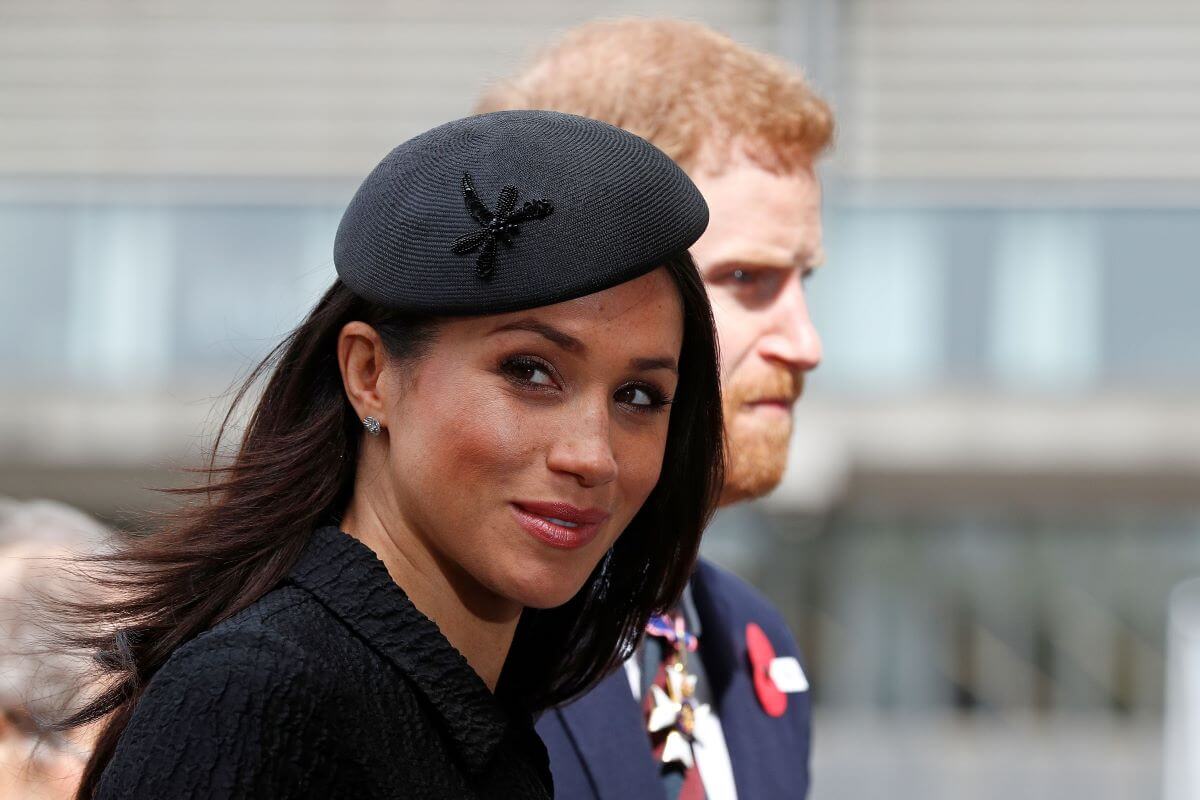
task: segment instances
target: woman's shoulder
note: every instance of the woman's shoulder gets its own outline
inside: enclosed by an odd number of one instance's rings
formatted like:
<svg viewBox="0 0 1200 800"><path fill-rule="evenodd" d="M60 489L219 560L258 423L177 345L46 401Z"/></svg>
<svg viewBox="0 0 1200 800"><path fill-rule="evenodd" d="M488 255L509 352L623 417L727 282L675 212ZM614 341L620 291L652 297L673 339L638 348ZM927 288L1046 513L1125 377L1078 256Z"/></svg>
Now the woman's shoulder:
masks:
<svg viewBox="0 0 1200 800"><path fill-rule="evenodd" d="M320 612L306 607L305 599L277 591L176 649L148 683L123 732L100 784L100 797L302 797L327 784L328 772L335 771L340 684L311 637L296 634L312 628L309 616Z"/></svg>
<svg viewBox="0 0 1200 800"><path fill-rule="evenodd" d="M306 609L304 598L295 598L293 602L280 604L275 592L180 646L162 666L156 678L167 680L179 677L193 679L201 673L208 675L235 672L241 680L251 680L258 674L267 679L305 675L315 678L321 673L320 648L313 640L317 635L310 620L320 613L313 609Z"/></svg>
<svg viewBox="0 0 1200 800"><path fill-rule="evenodd" d="M210 682L217 676L234 674L242 681L254 681L257 676L275 683L287 677L317 679L324 671L322 662L330 636L338 634L337 628L326 624L325 613L308 595L291 587L284 586L269 593L254 603L177 648L157 672L152 683L194 682L198 677Z"/></svg>

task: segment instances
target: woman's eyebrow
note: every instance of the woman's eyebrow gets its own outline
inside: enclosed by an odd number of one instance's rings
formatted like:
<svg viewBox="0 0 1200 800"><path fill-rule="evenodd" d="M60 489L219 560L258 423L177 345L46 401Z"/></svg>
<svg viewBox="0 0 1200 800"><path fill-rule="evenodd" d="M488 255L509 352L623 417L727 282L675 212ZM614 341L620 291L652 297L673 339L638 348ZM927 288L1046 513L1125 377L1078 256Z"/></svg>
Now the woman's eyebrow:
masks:
<svg viewBox="0 0 1200 800"><path fill-rule="evenodd" d="M646 370L665 369L677 374L678 372L677 362L674 358L662 356L664 357L644 358L635 358L631 359L630 363L633 368L639 370Z"/></svg>
<svg viewBox="0 0 1200 800"><path fill-rule="evenodd" d="M586 345L580 340L548 324L529 318L522 318L500 326L492 330L491 334L507 331L523 330L539 334L568 352L581 354L587 351Z"/></svg>
<svg viewBox="0 0 1200 800"><path fill-rule="evenodd" d="M509 331L525 331L537 333L568 352L585 355L588 347L580 340L550 325L531 318L522 318L499 326L490 331L488 335ZM678 374L677 360L668 356L635 358L630 359L631 368L641 370L665 369Z"/></svg>

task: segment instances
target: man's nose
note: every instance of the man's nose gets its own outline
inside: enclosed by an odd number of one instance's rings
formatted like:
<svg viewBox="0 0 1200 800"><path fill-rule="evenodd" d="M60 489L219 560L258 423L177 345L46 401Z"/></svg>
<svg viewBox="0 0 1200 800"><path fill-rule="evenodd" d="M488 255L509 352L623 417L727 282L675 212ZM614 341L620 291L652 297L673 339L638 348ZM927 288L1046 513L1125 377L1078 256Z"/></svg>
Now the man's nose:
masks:
<svg viewBox="0 0 1200 800"><path fill-rule="evenodd" d="M590 402L582 414L575 414L563 428L564 432L552 446L547 457L547 465L553 471L572 475L582 486L589 487L604 485L616 479L618 469L611 444L608 402L603 408L597 407L600 403Z"/></svg>
<svg viewBox="0 0 1200 800"><path fill-rule="evenodd" d="M790 368L804 372L817 368L823 356L822 342L810 316L802 282L798 272L779 294L769 311L769 326L760 340L759 351L764 358L777 361Z"/></svg>

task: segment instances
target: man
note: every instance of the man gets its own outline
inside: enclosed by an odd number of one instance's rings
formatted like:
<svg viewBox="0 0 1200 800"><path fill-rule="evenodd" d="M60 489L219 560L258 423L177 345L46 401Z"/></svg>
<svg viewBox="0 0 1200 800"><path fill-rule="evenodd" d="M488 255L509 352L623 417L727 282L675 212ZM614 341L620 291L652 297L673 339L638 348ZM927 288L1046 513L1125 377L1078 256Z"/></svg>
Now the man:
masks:
<svg viewBox="0 0 1200 800"><path fill-rule="evenodd" d="M683 21L630 19L589 23L566 34L521 74L486 91L475 111L541 107L601 119L644 136L674 158L697 184L710 206L710 225L692 251L707 286L718 326L729 463L722 505L762 496L780 483L792 427L791 408L802 392L805 375L821 360L821 343L807 312L803 282L822 261L820 192L813 165L832 140L833 114L791 65L749 49L701 25ZM796 645L779 613L743 581L701 559L678 610L652 621L644 644L621 670L577 702L543 715L538 728L550 751L557 797L614 800L650 798L803 798L808 788L810 705Z"/></svg>

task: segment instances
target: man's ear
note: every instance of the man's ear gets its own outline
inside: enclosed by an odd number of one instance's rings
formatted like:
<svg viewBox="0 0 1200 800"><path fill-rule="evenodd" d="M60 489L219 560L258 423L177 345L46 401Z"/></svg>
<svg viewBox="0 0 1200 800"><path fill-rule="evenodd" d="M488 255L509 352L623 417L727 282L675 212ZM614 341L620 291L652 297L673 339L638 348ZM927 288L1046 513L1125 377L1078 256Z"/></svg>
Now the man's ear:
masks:
<svg viewBox="0 0 1200 800"><path fill-rule="evenodd" d="M387 427L387 388L381 380L386 362L386 352L378 332L368 324L360 321L353 321L345 324L339 333L337 347L338 362L345 391L359 418L374 417L382 426Z"/></svg>

